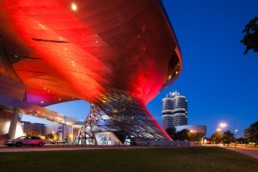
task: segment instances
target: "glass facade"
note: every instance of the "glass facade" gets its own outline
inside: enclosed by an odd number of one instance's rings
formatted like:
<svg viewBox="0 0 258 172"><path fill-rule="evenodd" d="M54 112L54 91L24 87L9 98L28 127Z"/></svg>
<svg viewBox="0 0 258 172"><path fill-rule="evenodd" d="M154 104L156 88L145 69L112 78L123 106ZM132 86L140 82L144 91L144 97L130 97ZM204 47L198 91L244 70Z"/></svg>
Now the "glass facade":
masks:
<svg viewBox="0 0 258 172"><path fill-rule="evenodd" d="M132 97L125 92L116 90L112 90L111 92L107 93L103 99L96 103L91 105L91 109L90 113L86 119L79 132L77 138L75 142L79 144L92 145L112 145L123 144L127 145L136 144L137 141L165 141L169 140L169 136L167 136L165 132L158 124L155 120L147 110L144 105L141 101Z"/></svg>
<svg viewBox="0 0 258 172"><path fill-rule="evenodd" d="M111 132L101 132L99 133L95 133L96 141L97 141L97 145L121 145L121 143L115 135Z"/></svg>
<svg viewBox="0 0 258 172"><path fill-rule="evenodd" d="M162 109L162 124L164 129L170 128L176 126L187 125L187 101L184 95L183 97L179 92L170 92L162 101L163 104Z"/></svg>

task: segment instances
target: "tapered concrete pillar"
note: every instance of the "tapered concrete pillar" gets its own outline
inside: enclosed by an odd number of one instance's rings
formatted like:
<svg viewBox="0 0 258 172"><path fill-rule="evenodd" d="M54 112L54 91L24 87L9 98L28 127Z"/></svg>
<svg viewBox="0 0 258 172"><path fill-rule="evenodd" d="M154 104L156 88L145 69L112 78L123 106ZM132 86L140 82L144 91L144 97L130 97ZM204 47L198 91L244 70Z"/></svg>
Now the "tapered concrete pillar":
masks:
<svg viewBox="0 0 258 172"><path fill-rule="evenodd" d="M15 137L16 129L17 124L19 116L19 110L18 108L14 108L13 113L13 114L10 125L9 129L9 133L8 133L10 138L13 139Z"/></svg>

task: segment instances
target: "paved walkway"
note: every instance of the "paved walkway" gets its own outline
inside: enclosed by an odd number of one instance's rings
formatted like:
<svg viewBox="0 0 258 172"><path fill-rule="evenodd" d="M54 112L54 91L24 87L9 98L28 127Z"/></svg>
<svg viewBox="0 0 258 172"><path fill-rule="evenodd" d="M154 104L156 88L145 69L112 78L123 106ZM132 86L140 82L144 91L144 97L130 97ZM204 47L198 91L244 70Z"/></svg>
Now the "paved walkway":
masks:
<svg viewBox="0 0 258 172"><path fill-rule="evenodd" d="M233 151L246 155L254 158L258 159L258 149L256 148L250 149L249 147L248 149L242 148L230 148L224 147L226 148Z"/></svg>
<svg viewBox="0 0 258 172"><path fill-rule="evenodd" d="M3 152L27 152L44 151L52 151L69 150L86 150L109 149L125 149L123 150L132 149L147 148L149 147L137 146L94 146L76 145L46 145L42 147L35 146L35 147L28 146L16 147L12 147L0 146L0 153Z"/></svg>

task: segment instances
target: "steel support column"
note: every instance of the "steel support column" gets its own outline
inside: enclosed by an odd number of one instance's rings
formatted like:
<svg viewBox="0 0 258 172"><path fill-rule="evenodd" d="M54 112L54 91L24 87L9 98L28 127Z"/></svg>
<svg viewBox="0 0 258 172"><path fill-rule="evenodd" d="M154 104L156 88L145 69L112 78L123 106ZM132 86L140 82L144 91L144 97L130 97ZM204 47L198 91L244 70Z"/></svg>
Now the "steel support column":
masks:
<svg viewBox="0 0 258 172"><path fill-rule="evenodd" d="M8 133L10 138L13 139L15 136L17 124L19 116L19 110L18 108L14 108L13 113L13 114L10 125L9 129L9 133Z"/></svg>

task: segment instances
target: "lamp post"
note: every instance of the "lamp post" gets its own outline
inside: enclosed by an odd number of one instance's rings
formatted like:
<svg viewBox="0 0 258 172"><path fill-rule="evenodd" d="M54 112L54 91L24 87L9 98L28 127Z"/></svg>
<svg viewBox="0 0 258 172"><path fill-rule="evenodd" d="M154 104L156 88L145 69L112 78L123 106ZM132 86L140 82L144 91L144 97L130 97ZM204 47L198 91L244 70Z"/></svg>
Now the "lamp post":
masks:
<svg viewBox="0 0 258 172"><path fill-rule="evenodd" d="M223 130L227 127L227 124L225 122L221 122L219 125L222 136L222 142L224 146L224 143L222 131Z"/></svg>
<svg viewBox="0 0 258 172"><path fill-rule="evenodd" d="M235 122L234 128L235 128L234 132L235 142L235 149L236 147L236 133L238 130L236 128L236 116L234 116L235 120L234 122Z"/></svg>
<svg viewBox="0 0 258 172"><path fill-rule="evenodd" d="M238 131L236 128L234 131L235 143L235 149L236 147L236 134Z"/></svg>

